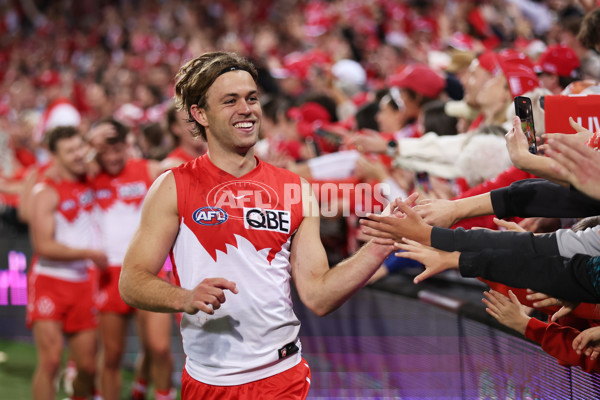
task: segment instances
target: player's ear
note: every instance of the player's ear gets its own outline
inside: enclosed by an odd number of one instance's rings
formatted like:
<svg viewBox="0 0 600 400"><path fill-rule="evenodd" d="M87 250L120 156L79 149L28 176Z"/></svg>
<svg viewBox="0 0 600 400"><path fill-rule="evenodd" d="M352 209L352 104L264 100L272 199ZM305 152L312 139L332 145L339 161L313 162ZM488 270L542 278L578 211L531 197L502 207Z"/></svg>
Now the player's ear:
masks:
<svg viewBox="0 0 600 400"><path fill-rule="evenodd" d="M206 117L206 113L204 108L199 107L199 106L195 104L190 107L190 113L193 118L201 125L206 128L207 126L208 128L208 121Z"/></svg>

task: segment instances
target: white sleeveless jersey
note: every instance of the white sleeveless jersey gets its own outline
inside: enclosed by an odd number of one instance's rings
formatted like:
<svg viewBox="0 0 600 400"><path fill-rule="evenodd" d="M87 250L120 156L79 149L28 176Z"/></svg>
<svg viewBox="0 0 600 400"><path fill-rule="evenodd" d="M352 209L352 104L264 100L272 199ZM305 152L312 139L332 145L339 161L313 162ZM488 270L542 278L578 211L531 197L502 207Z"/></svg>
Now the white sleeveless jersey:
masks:
<svg viewBox="0 0 600 400"><path fill-rule="evenodd" d="M192 315L184 313L181 326L187 371L193 379L209 384L223 386L238 385L272 376L298 364L301 359L298 335L300 323L293 311L290 291L291 269L289 260L292 237L302 220L302 200L284 207L285 187L294 186L300 194L300 177L259 160L256 168L244 176L237 178L217 168L206 155L172 170L176 183L180 229L171 253L173 268L177 282L182 288L191 289L207 278L222 277L236 283L239 293L235 294L225 290L226 301L212 316L202 312Z"/></svg>
<svg viewBox="0 0 600 400"><path fill-rule="evenodd" d="M148 190L152 183L152 179L149 175L148 168L148 160L142 159L130 159L118 175L112 176L104 172L95 177L92 182L95 191L96 199L98 205L97 218L100 229L102 248L106 253L110 267L121 267L126 251L140 220L142 203Z"/></svg>
<svg viewBox="0 0 600 400"><path fill-rule="evenodd" d="M93 217L94 201L93 191L87 182L75 181L66 181L56 182L50 179L45 179L41 183L52 187L59 194L59 203L54 215L55 228L54 233L54 240L70 248L88 249L97 248L98 240L98 230ZM70 281L83 281L88 279L87 267L90 265L90 261L86 259L70 261L58 261L35 256L32 267L34 273Z"/></svg>

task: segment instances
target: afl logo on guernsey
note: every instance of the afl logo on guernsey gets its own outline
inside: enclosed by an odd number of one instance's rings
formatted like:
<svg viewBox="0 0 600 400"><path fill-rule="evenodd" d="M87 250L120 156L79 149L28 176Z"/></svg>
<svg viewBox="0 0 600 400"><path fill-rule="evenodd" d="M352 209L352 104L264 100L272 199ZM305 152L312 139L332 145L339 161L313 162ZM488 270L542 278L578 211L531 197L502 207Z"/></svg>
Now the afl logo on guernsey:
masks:
<svg viewBox="0 0 600 400"><path fill-rule="evenodd" d="M203 207L195 210L192 216L193 220L198 224L211 226L218 225L227 221L228 215L223 209L215 207Z"/></svg>

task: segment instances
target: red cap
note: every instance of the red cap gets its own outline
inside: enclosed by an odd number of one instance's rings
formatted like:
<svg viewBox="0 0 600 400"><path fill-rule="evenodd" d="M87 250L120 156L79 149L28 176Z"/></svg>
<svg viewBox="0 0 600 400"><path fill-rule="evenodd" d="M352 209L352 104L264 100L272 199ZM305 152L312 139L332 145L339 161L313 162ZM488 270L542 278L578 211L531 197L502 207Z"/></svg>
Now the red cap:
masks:
<svg viewBox="0 0 600 400"><path fill-rule="evenodd" d="M319 126L329 123L331 120L331 116L325 107L315 102L307 102L298 107L290 108L287 113L289 117L298 122L297 123L298 132L304 137L314 136L314 129Z"/></svg>
<svg viewBox="0 0 600 400"><path fill-rule="evenodd" d="M491 51L483 51L477 58L479 65L490 73L494 74L498 71L499 67L497 54Z"/></svg>
<svg viewBox="0 0 600 400"><path fill-rule="evenodd" d="M305 79L308 77L308 73L311 67L318 66L325 67L331 65L331 56L327 53L323 51L315 49L304 53L300 52L293 52L287 55L283 59L283 70L281 71L283 76L287 75L301 79Z"/></svg>
<svg viewBox="0 0 600 400"><path fill-rule="evenodd" d="M526 54L517 51L513 49L504 49L498 53L498 60L500 64L507 63L513 63L521 65L533 70L534 64L530 58Z"/></svg>
<svg viewBox="0 0 600 400"><path fill-rule="evenodd" d="M351 101L358 107L359 107L371 101L371 93L367 92L361 92L354 95L351 99Z"/></svg>
<svg viewBox="0 0 600 400"><path fill-rule="evenodd" d="M436 98L445 87L446 83L445 79L429 67L423 64L411 64L403 69L400 73L393 75L388 78L388 85L392 87L407 88L412 90L428 98Z"/></svg>
<svg viewBox="0 0 600 400"><path fill-rule="evenodd" d="M543 72L564 77L576 77L576 70L580 65L580 61L577 55L573 49L567 46L561 45L550 45L540 57L534 68L535 72L539 73Z"/></svg>
<svg viewBox="0 0 600 400"><path fill-rule="evenodd" d="M475 41L473 37L462 32L455 32L449 39L447 44L452 47L458 50L465 51L470 51L474 49L474 45Z"/></svg>
<svg viewBox="0 0 600 400"><path fill-rule="evenodd" d="M513 97L522 95L524 93L539 87L539 80L533 69L534 66L532 61L523 53L510 49L506 49L499 52L497 56L499 66L502 72L507 79L510 91Z"/></svg>
<svg viewBox="0 0 600 400"><path fill-rule="evenodd" d="M50 87L56 85L60 85L61 81L61 77L59 72L54 70L46 70L36 78L35 82L37 86L42 87Z"/></svg>
<svg viewBox="0 0 600 400"><path fill-rule="evenodd" d="M506 62L500 64L503 73L507 80L510 91L513 97L519 96L538 87L539 87L539 81L533 69L521 64L512 62Z"/></svg>
<svg viewBox="0 0 600 400"><path fill-rule="evenodd" d="M8 114L11 110L10 106L7 104L3 102L0 102L0 116L4 116Z"/></svg>
<svg viewBox="0 0 600 400"><path fill-rule="evenodd" d="M435 20L425 17L419 17L421 18L417 18L412 21L411 31L421 32L425 32L434 33L436 30Z"/></svg>
<svg viewBox="0 0 600 400"><path fill-rule="evenodd" d="M317 37L330 30L335 25L337 17L335 7L324 2L311 2L306 7L304 11L305 26L304 27L305 34L310 37Z"/></svg>

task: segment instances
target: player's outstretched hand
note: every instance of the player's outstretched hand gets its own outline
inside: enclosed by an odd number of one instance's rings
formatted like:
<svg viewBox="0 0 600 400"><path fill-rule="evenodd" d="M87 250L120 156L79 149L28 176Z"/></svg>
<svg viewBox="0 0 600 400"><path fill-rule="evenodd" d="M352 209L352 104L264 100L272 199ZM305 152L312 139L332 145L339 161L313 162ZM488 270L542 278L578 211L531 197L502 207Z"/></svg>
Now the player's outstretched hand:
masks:
<svg viewBox="0 0 600 400"><path fill-rule="evenodd" d="M214 314L215 310L219 309L226 299L224 290L228 290L237 295L238 291L236 283L222 278L209 278L205 279L193 289L189 293L189 299L184 306L183 311L190 314L195 314L199 311L202 311L208 314Z"/></svg>
<svg viewBox="0 0 600 400"><path fill-rule="evenodd" d="M458 268L460 252L449 252L443 251L424 245L412 240L404 238L401 243L396 243L395 247L404 251L394 254L399 257L412 259L421 263L425 266L425 271L414 278L413 282L416 284L430 277L452 268Z"/></svg>

